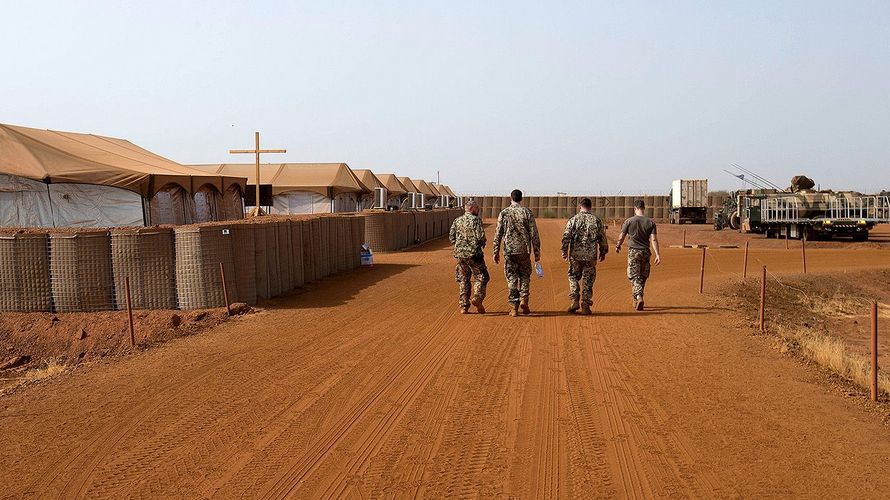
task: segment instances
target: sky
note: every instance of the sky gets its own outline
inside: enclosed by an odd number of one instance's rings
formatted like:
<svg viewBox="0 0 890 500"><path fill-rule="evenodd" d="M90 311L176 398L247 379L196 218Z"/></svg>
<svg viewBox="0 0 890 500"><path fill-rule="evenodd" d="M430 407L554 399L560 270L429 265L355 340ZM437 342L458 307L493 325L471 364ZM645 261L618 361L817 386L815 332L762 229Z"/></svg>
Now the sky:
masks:
<svg viewBox="0 0 890 500"><path fill-rule="evenodd" d="M23 1L0 0L0 43L6 49L0 69L0 123L122 137L182 164L251 162L251 156L227 154L229 149L253 147L253 131L261 131L263 147L287 149L288 153L264 156L268 162L347 162L351 167L441 181L460 193L503 194L517 187L528 193L664 194L676 178L709 178L711 190L742 188L742 182L723 171L737 163L784 187L795 174L809 175L823 188L875 191L890 187L890 1L619 1L325 1L311 2Z"/></svg>

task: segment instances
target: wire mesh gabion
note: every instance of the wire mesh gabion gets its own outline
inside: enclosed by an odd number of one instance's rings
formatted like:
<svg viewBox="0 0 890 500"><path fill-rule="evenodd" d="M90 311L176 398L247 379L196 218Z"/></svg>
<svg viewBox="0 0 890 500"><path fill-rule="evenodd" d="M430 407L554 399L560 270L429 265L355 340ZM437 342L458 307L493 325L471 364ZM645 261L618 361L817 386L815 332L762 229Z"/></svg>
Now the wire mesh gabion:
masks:
<svg viewBox="0 0 890 500"><path fill-rule="evenodd" d="M308 219L300 221L301 228L302 254L302 263L304 283L309 283L316 280L316 274L315 261L317 257L313 250L313 241L314 237L312 220Z"/></svg>
<svg viewBox="0 0 890 500"><path fill-rule="evenodd" d="M173 230L169 228L140 228L136 229L116 229L111 231L111 254L115 294L115 304L117 309L126 309L126 279L129 278L132 306L138 309L173 309L177 306L175 275L175 258Z"/></svg>
<svg viewBox="0 0 890 500"><path fill-rule="evenodd" d="M303 226L301 220L292 220L287 222L290 226L291 246L290 251L291 261L292 283L294 288L301 287L305 284L305 280L303 266L303 247L302 232Z"/></svg>
<svg viewBox="0 0 890 500"><path fill-rule="evenodd" d="M292 241L291 238L291 226L289 221L275 222L277 234L277 252L279 275L280 293L286 293L294 289L293 278L291 250Z"/></svg>
<svg viewBox="0 0 890 500"><path fill-rule="evenodd" d="M266 263L268 272L269 288L270 297L277 297L283 292L281 270L279 258L279 254L283 250L279 247L278 224L274 222L267 222L256 225L258 230L262 229L266 234L266 243L268 247L266 254Z"/></svg>
<svg viewBox="0 0 890 500"><path fill-rule="evenodd" d="M29 233L19 232L17 233L0 235L0 311L33 312L44 312L52 310L52 298L50 276L48 237L47 233Z"/></svg>
<svg viewBox="0 0 890 500"><path fill-rule="evenodd" d="M110 236L108 231L83 230L79 231L50 233L50 274L54 309L59 312L114 310L114 285L111 254Z"/></svg>
<svg viewBox="0 0 890 500"><path fill-rule="evenodd" d="M252 305L257 304L257 288L255 252L255 225L246 223L238 223L232 225L234 270L237 287L237 301Z"/></svg>
<svg viewBox="0 0 890 500"><path fill-rule="evenodd" d="M185 226L175 228L176 268L176 276L178 303L180 309L212 308L225 306L220 267L221 262L226 272L226 285L230 299L238 296L237 282L235 281L232 226Z"/></svg>

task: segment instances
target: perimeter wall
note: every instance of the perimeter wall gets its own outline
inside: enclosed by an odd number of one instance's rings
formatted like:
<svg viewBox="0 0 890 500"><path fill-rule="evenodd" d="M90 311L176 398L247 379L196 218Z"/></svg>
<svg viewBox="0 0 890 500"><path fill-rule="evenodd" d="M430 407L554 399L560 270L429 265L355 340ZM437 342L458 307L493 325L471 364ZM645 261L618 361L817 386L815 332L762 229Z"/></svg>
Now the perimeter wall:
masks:
<svg viewBox="0 0 890 500"><path fill-rule="evenodd" d="M463 211L442 209L433 211L277 216L169 227L119 228L109 230L85 229L0 228L0 311L39 312L66 312L126 309L128 281L132 306L137 309L191 309L224 307L223 274L230 303L241 302L249 304L278 296L324 277L354 269L361 265L361 246L368 241L376 251L392 251L447 235L451 222Z"/></svg>
<svg viewBox="0 0 890 500"><path fill-rule="evenodd" d="M605 220L614 220L627 218L633 216L633 202L638 199L643 199L646 206L646 215L660 221L666 221L669 215L670 197L661 195L657 196L644 195L640 196L525 196L521 205L528 207L537 218L558 218L567 219L576 213L579 200L585 197L590 198L593 204L593 212ZM463 199L475 199L480 205L480 214L484 218L496 218L501 210L510 204L510 196L478 196L466 195ZM720 209L724 200L729 196L725 193L715 192L708 195L708 221L712 220L714 211Z"/></svg>

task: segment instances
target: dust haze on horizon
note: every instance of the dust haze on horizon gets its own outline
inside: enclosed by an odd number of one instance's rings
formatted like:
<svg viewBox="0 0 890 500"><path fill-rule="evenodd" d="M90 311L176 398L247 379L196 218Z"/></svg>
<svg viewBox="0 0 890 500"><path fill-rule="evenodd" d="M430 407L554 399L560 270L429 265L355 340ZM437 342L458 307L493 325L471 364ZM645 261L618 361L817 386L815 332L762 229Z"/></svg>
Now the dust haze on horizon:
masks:
<svg viewBox="0 0 890 500"><path fill-rule="evenodd" d="M658 2L407 2L187 2L4 2L0 38L6 50L0 86L0 123L119 136L181 163L236 163L246 159L228 154L228 149L252 147L253 131L260 130L264 146L289 149L287 154L264 156L266 162L346 162L352 167L433 180L440 171L442 181L462 193L503 194L517 186L530 194L575 193L665 193L674 178L709 177L711 189L737 189L743 184L721 170L736 162L785 187L793 174L809 175L823 188L875 191L890 188L890 29L890 2L678 2L667 9Z"/></svg>

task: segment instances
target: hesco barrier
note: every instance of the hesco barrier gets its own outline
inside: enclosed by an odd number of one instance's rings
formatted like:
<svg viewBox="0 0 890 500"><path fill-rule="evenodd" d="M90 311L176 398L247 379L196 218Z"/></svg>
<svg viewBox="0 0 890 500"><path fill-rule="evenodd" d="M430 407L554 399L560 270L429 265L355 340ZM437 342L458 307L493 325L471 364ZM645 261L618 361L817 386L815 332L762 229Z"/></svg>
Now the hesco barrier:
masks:
<svg viewBox="0 0 890 500"><path fill-rule="evenodd" d="M52 311L52 301L48 244L48 233L19 233L0 235L0 310L5 311L34 312Z"/></svg>
<svg viewBox="0 0 890 500"><path fill-rule="evenodd" d="M591 199L594 213L608 220L631 217L634 213L633 204L635 200L642 199L647 207L646 214L658 220L666 220L669 214L670 197L662 195L649 195L635 196L617 195L615 196L586 196ZM541 218L568 218L575 214L579 200L585 196L526 196L523 200L522 204L530 209L535 216ZM486 218L496 218L502 209L509 205L510 201L508 197L492 196L469 196L463 198L476 200L480 207L480 215ZM726 195L722 193L712 193L709 197L708 218L716 210L720 208Z"/></svg>
<svg viewBox="0 0 890 500"><path fill-rule="evenodd" d="M50 234L50 272L52 295L55 311L63 312L109 310L114 308L114 290L109 231L84 230Z"/></svg>
<svg viewBox="0 0 890 500"><path fill-rule="evenodd" d="M361 246L366 238L366 214L354 215L276 216L230 222L215 222L185 226L102 230L14 230L0 233L0 311L53 311L66 312L122 309L126 307L125 280L129 278L133 308L211 308L224 306L220 262L224 268L229 301L255 304L259 298L268 299L333 274L358 268L361 264ZM458 210L388 214L391 230L382 237L403 248L414 242L415 232L423 223L425 235L439 236L448 229Z"/></svg>
<svg viewBox="0 0 890 500"><path fill-rule="evenodd" d="M175 228L176 272L177 295L179 307L183 309L210 308L225 306L219 262L226 268L226 284L230 297L237 297L237 285L235 281L232 226L187 226Z"/></svg>
<svg viewBox="0 0 890 500"><path fill-rule="evenodd" d="M115 229L111 231L111 256L115 295L115 305L117 309L127 309L125 281L129 278L132 306L141 309L176 309L177 301L175 275L175 256L173 230L169 228L139 228L137 229Z"/></svg>
<svg viewBox="0 0 890 500"><path fill-rule="evenodd" d="M418 244L447 235L454 220L464 212L460 209L437 209L428 211L388 212L374 211L363 214L363 226L364 242L369 244L372 252L386 252L397 251Z"/></svg>

